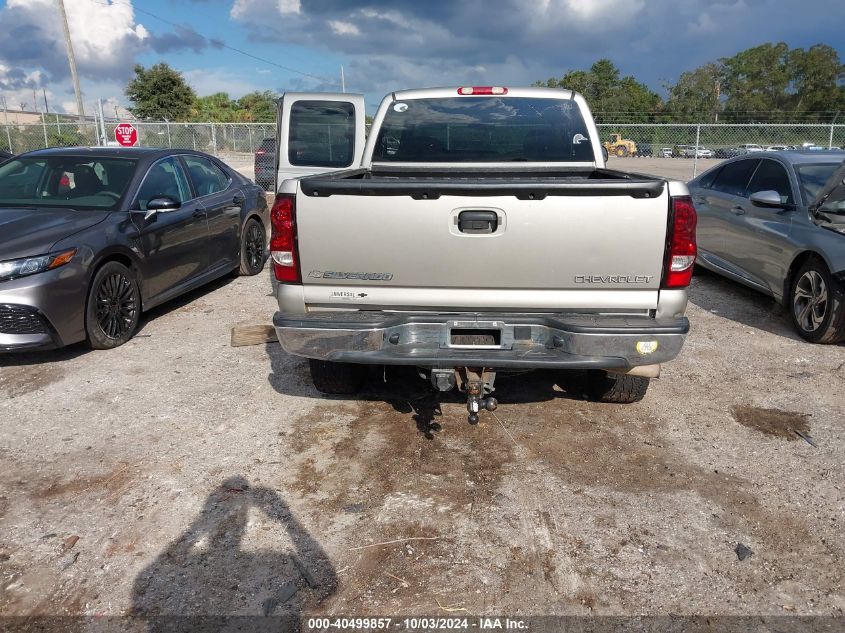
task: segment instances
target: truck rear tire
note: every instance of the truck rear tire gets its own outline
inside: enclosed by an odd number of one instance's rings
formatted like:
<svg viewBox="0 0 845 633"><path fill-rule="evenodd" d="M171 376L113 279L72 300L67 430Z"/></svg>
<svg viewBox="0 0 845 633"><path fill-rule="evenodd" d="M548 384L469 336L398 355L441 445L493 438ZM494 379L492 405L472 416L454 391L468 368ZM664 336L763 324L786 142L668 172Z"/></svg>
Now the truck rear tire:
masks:
<svg viewBox="0 0 845 633"><path fill-rule="evenodd" d="M357 393L363 384L365 376L365 366L348 363L338 363L313 359L309 359L310 371L313 383L318 391L327 395L347 395Z"/></svg>
<svg viewBox="0 0 845 633"><path fill-rule="evenodd" d="M650 383L650 379L646 377L611 373L599 370L592 370L587 372L583 384L585 393L590 400L600 402L625 404L637 402L643 399Z"/></svg>

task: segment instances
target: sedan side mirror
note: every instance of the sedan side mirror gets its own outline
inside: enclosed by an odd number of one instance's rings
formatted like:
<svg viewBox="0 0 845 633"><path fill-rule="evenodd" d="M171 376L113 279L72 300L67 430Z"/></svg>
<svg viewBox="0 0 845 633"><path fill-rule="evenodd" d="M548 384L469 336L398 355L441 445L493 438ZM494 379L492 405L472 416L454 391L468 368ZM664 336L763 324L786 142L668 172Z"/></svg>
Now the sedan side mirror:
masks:
<svg viewBox="0 0 845 633"><path fill-rule="evenodd" d="M152 199L148 201L146 213L144 219L147 221L159 212L168 212L176 210L181 207L181 202L167 196L152 198Z"/></svg>
<svg viewBox="0 0 845 633"><path fill-rule="evenodd" d="M756 206L772 208L784 208L790 205L783 202L779 193L773 190L766 190L753 193L750 197L750 202Z"/></svg>

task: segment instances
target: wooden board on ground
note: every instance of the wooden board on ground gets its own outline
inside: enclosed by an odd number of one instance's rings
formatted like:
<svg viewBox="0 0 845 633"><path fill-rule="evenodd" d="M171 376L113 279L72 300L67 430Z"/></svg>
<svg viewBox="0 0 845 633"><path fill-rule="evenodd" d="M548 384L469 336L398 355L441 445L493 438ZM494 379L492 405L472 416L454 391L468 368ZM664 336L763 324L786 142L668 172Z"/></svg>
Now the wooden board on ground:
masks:
<svg viewBox="0 0 845 633"><path fill-rule="evenodd" d="M254 345L269 343L278 342L275 330L272 325L261 325L241 324L233 327L231 333L231 347Z"/></svg>

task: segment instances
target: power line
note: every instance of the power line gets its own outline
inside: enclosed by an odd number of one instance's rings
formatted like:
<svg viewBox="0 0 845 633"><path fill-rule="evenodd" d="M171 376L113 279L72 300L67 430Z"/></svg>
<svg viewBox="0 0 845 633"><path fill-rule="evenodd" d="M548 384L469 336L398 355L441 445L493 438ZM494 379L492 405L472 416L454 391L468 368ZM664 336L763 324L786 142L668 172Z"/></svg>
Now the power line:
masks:
<svg viewBox="0 0 845 633"><path fill-rule="evenodd" d="M205 39L210 42L219 43L221 47L232 51L261 62L281 69L290 72L321 81L333 85L338 85L337 81L280 64L229 45L219 38L211 38L190 26L192 30ZM134 5L130 2L121 2L114 0L111 3L98 0L91 0L104 6L111 6L111 4L124 4L134 8L132 9L176 28L184 28L185 25L176 23L161 17L151 12Z"/></svg>

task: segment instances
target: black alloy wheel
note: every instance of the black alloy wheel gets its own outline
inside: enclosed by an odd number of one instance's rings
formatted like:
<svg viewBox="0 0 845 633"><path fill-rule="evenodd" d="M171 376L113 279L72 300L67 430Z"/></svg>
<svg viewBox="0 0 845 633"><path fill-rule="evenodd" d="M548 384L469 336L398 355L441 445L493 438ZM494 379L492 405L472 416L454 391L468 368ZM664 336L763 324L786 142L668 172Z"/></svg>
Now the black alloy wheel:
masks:
<svg viewBox="0 0 845 633"><path fill-rule="evenodd" d="M258 274L263 270L266 257L266 236L264 228L260 222L254 218L250 218L246 223L242 235L240 275L251 276Z"/></svg>
<svg viewBox="0 0 845 633"><path fill-rule="evenodd" d="M128 341L134 334L138 325L140 314L140 294L137 281L133 272L122 264L113 261L107 263L99 269L92 282L89 292L86 320L86 328L90 345L95 349L111 349Z"/></svg>

